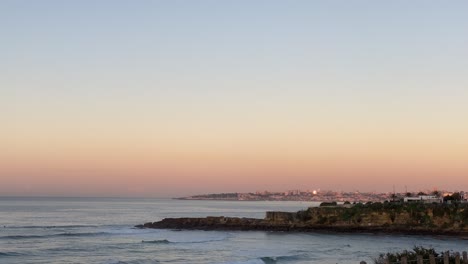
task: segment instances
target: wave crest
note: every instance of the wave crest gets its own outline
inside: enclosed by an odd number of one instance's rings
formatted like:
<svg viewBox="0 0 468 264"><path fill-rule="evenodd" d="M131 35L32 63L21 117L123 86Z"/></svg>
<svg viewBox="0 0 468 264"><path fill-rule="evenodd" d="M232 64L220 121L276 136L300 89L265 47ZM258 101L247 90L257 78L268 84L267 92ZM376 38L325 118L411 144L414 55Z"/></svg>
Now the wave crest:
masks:
<svg viewBox="0 0 468 264"><path fill-rule="evenodd" d="M145 259L142 259L138 260L124 261L114 260L110 260L104 263L107 264L149 264L160 263L160 262L156 260Z"/></svg>
<svg viewBox="0 0 468 264"><path fill-rule="evenodd" d="M261 257L260 259L266 264L270 264L277 263L279 260L280 262L287 261L291 261L303 259L304 255L300 254L302 255L293 255L277 256L273 256Z"/></svg>
<svg viewBox="0 0 468 264"><path fill-rule="evenodd" d="M41 239L57 237L90 237L94 236L107 235L112 233L103 232L99 232L81 233L70 233L65 233L50 234L44 235L13 235L1 236L0 239L11 239L15 240L24 239Z"/></svg>
<svg viewBox="0 0 468 264"><path fill-rule="evenodd" d="M170 241L166 239L161 239L163 240L143 240L142 243L157 244L168 244L173 242L170 242Z"/></svg>
<svg viewBox="0 0 468 264"><path fill-rule="evenodd" d="M100 227L97 225L46 225L42 226L38 225L33 225L29 226L6 226L3 228L12 229L49 229L68 228L89 228Z"/></svg>
<svg viewBox="0 0 468 264"><path fill-rule="evenodd" d="M24 254L16 252L0 252L0 257L16 256L20 256L24 255Z"/></svg>

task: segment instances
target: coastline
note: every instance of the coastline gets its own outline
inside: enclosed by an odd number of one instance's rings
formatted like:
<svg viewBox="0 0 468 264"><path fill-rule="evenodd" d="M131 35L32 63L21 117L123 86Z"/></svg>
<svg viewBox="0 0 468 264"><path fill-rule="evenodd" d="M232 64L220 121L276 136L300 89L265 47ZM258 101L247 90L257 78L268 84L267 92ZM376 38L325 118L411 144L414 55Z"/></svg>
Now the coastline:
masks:
<svg viewBox="0 0 468 264"><path fill-rule="evenodd" d="M457 237L463 240L468 240L468 231L462 230L444 230L407 227L402 226L398 227L367 226L338 226L316 225L280 224L271 224L263 219L249 218L217 217L208 217L204 218L166 218L157 222L151 222L134 226L138 228L163 229L184 230L222 231L256 231L279 232L323 233L328 233L375 234L382 234L434 236L440 236Z"/></svg>
<svg viewBox="0 0 468 264"><path fill-rule="evenodd" d="M186 217L178 218L166 218L157 222L149 222L135 227L140 228L199 230L257 231L300 232L364 233L444 236L459 237L463 239L468 239L468 206L452 206L433 204L411 204L375 203L365 205L347 206L343 205L333 206L311 207L306 210L295 212L288 212L274 211L266 212L265 218L249 218L214 216L199 218Z"/></svg>

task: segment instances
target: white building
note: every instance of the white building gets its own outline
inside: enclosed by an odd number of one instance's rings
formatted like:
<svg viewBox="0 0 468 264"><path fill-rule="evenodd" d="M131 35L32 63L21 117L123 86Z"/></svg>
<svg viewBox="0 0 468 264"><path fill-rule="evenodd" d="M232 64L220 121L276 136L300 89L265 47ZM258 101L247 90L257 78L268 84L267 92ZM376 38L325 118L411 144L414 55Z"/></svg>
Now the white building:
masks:
<svg viewBox="0 0 468 264"><path fill-rule="evenodd" d="M421 195L417 197L406 197L404 198L404 202L414 202L431 203L443 203L443 199L444 198L435 196L429 195Z"/></svg>

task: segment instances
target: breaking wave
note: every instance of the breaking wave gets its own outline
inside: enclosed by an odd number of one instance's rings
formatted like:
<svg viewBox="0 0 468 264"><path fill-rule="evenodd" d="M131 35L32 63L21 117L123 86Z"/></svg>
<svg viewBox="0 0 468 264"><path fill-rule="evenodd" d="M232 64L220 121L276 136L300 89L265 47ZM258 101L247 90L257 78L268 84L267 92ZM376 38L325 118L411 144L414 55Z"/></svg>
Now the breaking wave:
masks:
<svg viewBox="0 0 468 264"><path fill-rule="evenodd" d="M279 260L280 262L287 261L291 261L303 259L301 255L291 255L289 256L283 256L265 257L261 257L260 259L266 264L270 264L277 263Z"/></svg>
<svg viewBox="0 0 468 264"><path fill-rule="evenodd" d="M147 241L143 240L142 243L157 244L168 244L173 242L170 242L170 241L166 239L161 239L163 240L149 240Z"/></svg>
<svg viewBox="0 0 468 264"><path fill-rule="evenodd" d="M227 236L222 238L216 239L209 239L199 240L189 241L191 240L185 241L171 241L167 239L151 240L143 240L142 243L161 244L191 244L206 243L223 241L228 239L229 237Z"/></svg>
<svg viewBox="0 0 468 264"><path fill-rule="evenodd" d="M89 228L100 227L97 225L47 225L43 226L37 225L36 226L32 225L33 226L4 226L4 228L11 229L49 229L68 228Z"/></svg>
<svg viewBox="0 0 468 264"><path fill-rule="evenodd" d="M20 256L24 255L24 254L16 252L0 252L0 257L16 256Z"/></svg>
<svg viewBox="0 0 468 264"><path fill-rule="evenodd" d="M290 262L296 261L302 259L304 259L304 256L300 255L291 255L287 256L269 256L252 259L246 260L247 261L233 262L229 262L225 264L271 264L282 263L292 261Z"/></svg>
<svg viewBox="0 0 468 264"><path fill-rule="evenodd" d="M63 233L44 235L14 235L0 236L0 239L11 239L15 240L24 239L41 239L57 237L90 237L104 235L108 235L112 233L102 232L81 233L71 233L66 232L68 233Z"/></svg>
<svg viewBox="0 0 468 264"><path fill-rule="evenodd" d="M141 260L122 261L116 260L110 260L103 263L105 264L149 264L160 263L159 261L155 260L143 259L139 259Z"/></svg>

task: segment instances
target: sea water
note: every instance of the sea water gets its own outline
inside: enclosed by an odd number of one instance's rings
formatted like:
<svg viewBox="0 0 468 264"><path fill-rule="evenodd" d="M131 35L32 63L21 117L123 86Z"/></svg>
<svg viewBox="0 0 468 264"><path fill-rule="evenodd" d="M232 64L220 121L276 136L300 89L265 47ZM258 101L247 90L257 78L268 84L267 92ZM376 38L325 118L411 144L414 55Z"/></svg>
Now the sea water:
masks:
<svg viewBox="0 0 468 264"><path fill-rule="evenodd" d="M468 250L468 241L454 237L443 237L367 234L266 232L248 231L200 231L136 229L135 225L170 217L230 216L263 218L266 211L273 210L294 212L318 204L309 202L229 201L193 201L162 199L96 198L40 198L2 197L0 201L0 264L53 263L101 263L105 264L144 263L341 263L358 263L363 260L369 263L380 253L410 249L415 246L433 247L438 251L452 250L457 251Z"/></svg>

